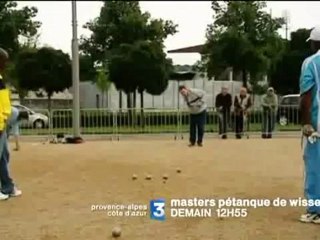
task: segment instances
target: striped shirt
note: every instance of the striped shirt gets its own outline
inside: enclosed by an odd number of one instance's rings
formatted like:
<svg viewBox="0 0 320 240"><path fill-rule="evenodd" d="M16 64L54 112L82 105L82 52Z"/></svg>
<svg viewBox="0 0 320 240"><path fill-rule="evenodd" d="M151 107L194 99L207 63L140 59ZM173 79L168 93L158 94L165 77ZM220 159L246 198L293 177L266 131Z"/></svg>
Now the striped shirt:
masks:
<svg viewBox="0 0 320 240"><path fill-rule="evenodd" d="M187 96L184 97L185 101L187 104L189 108L191 114L198 114L206 110L207 109L207 105L205 99L205 91L198 89L190 88L192 89L189 89Z"/></svg>
<svg viewBox="0 0 320 240"><path fill-rule="evenodd" d="M311 90L311 97L312 95L311 104L311 123L313 127L316 131L320 133L320 77L320 49L317 53L305 59L303 63L301 68L300 83L300 93L301 95Z"/></svg>

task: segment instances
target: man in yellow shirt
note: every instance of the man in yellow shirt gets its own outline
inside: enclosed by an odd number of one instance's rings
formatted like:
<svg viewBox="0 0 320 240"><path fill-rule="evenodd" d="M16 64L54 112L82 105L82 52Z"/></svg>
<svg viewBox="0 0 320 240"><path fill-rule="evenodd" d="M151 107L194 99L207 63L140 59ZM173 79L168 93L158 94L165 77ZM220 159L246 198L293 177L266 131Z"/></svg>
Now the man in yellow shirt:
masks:
<svg viewBox="0 0 320 240"><path fill-rule="evenodd" d="M3 74L7 63L9 59L9 55L4 49L0 48L0 179L1 185L0 200L5 200L11 197L19 196L23 193L18 189L16 188L9 174L9 170L8 166L10 157L8 145L7 131L7 123L11 115L11 107L9 90L6 87L5 82L3 78Z"/></svg>

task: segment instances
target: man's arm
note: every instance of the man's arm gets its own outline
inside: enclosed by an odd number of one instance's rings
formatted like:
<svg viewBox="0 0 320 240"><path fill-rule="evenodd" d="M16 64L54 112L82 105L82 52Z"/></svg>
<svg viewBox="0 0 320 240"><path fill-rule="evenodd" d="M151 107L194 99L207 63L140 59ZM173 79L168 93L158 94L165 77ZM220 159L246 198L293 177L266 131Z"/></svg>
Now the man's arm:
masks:
<svg viewBox="0 0 320 240"><path fill-rule="evenodd" d="M312 99L311 90L310 90L305 93L301 94L300 107L301 119L301 123L303 126L306 125L311 125L311 101Z"/></svg>
<svg viewBox="0 0 320 240"><path fill-rule="evenodd" d="M301 99L300 100L301 122L303 127L303 131L304 135L308 136L310 135L315 131L311 123L311 114L312 90L315 85L314 68L313 63L309 61L311 60L306 59L303 64L301 69L300 84L300 95Z"/></svg>
<svg viewBox="0 0 320 240"><path fill-rule="evenodd" d="M278 96L276 95L274 96L275 100L274 102L273 109L275 111L277 111L278 107Z"/></svg>
<svg viewBox="0 0 320 240"><path fill-rule="evenodd" d="M262 101L261 105L264 107L268 107L268 105L266 99L266 95L263 95L262 97Z"/></svg>

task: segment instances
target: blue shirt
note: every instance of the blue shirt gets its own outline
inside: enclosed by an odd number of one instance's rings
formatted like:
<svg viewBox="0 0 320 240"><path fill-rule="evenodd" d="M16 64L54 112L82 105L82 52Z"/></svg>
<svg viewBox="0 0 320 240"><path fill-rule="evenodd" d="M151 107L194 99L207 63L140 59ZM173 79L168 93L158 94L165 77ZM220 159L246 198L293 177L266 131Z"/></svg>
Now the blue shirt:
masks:
<svg viewBox="0 0 320 240"><path fill-rule="evenodd" d="M300 93L301 95L311 90L311 97L312 95L311 104L311 123L313 127L316 131L320 132L320 91L320 54L320 49L317 53L305 59L302 65L301 71L300 82Z"/></svg>

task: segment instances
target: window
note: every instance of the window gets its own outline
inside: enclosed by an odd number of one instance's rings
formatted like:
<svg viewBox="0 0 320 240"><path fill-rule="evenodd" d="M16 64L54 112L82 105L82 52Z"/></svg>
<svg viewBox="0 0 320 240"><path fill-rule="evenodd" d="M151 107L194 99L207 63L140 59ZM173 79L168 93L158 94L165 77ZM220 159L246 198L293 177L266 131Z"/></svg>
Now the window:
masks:
<svg viewBox="0 0 320 240"><path fill-rule="evenodd" d="M12 105L20 111L23 110L27 110L25 108L20 105Z"/></svg>
<svg viewBox="0 0 320 240"><path fill-rule="evenodd" d="M285 97L287 98L283 98L282 103L284 105L299 105L300 98L298 97Z"/></svg>

